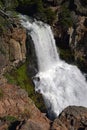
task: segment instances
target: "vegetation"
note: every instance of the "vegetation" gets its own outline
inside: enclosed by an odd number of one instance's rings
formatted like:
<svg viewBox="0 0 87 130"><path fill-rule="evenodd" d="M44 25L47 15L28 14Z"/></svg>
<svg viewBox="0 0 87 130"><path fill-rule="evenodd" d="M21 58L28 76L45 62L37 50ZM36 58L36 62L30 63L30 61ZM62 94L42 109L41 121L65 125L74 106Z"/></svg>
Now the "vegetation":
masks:
<svg viewBox="0 0 87 130"><path fill-rule="evenodd" d="M19 5L17 9L18 11L29 15L41 20L46 22L50 24L52 23L56 16L54 12L49 8L47 8L45 9L43 5L43 1L41 0L35 1L37 0L19 0Z"/></svg>
<svg viewBox="0 0 87 130"><path fill-rule="evenodd" d="M13 70L9 73L6 73L5 75L8 80L9 83L17 85L24 89L28 92L29 97L31 97L31 98L35 103L38 108L42 111L45 111L46 109L41 95L36 92L35 91L34 86L30 78L28 77L27 72L27 63L23 64L20 68Z"/></svg>
<svg viewBox="0 0 87 130"><path fill-rule="evenodd" d="M56 17L55 13L51 9L47 7L45 9L44 4L42 0L35 1L37 0L16 0L10 1L12 0L0 0L0 8L6 11L10 10L8 11L13 11L15 10L23 14L25 14L36 18L37 19L41 20L50 24L52 24Z"/></svg>
<svg viewBox="0 0 87 130"><path fill-rule="evenodd" d="M6 10L11 10L15 9L18 5L18 1L16 0L11 0L13 1L9 0L0 0L0 4L3 9Z"/></svg>
<svg viewBox="0 0 87 130"><path fill-rule="evenodd" d="M65 49L59 48L59 50L60 58L64 60L69 63L73 62L74 61L74 57L70 49Z"/></svg>
<svg viewBox="0 0 87 130"><path fill-rule="evenodd" d="M56 13L51 10L53 9L49 8L46 8L45 10L45 14L47 19L47 23L52 24L56 18Z"/></svg>
<svg viewBox="0 0 87 130"><path fill-rule="evenodd" d="M17 120L17 118L13 116L11 116L9 115L4 117L1 119L7 121L11 123Z"/></svg>
<svg viewBox="0 0 87 130"><path fill-rule="evenodd" d="M62 9L61 14L60 12L59 18L61 25L65 28L71 27L73 25L73 21L71 17L69 9L65 6L63 6Z"/></svg>

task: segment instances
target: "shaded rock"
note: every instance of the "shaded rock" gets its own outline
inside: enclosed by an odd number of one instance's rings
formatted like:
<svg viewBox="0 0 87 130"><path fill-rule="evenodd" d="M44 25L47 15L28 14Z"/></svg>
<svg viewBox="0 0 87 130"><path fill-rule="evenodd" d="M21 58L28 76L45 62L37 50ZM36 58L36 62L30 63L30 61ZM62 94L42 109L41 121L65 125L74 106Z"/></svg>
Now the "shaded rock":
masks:
<svg viewBox="0 0 87 130"><path fill-rule="evenodd" d="M31 37L29 35L28 33L26 43L27 57L29 61L28 70L29 73L27 74L31 77L35 76L38 71L38 65L36 53L34 44Z"/></svg>
<svg viewBox="0 0 87 130"><path fill-rule="evenodd" d="M55 6L59 5L65 0L47 0L45 1L54 6Z"/></svg>
<svg viewBox="0 0 87 130"><path fill-rule="evenodd" d="M74 0L74 4L76 5L76 10L78 14L79 12L79 14L87 16L87 3L84 4L84 1L80 0ZM85 6L84 7L84 5L85 5Z"/></svg>

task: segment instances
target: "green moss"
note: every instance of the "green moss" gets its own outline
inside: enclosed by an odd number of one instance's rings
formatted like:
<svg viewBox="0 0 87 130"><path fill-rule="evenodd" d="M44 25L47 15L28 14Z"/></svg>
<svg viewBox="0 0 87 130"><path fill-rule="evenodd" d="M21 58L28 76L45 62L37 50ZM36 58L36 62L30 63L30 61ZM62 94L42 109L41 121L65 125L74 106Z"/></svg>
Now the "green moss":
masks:
<svg viewBox="0 0 87 130"><path fill-rule="evenodd" d="M45 112L46 110L44 103L44 102L41 95L36 92L35 91L34 86L30 78L28 77L27 72L27 63L24 64L20 67L17 69L13 70L9 73L6 73L5 76L7 79L9 83L17 85L24 89L28 92L29 97L33 100L35 104L41 111Z"/></svg>
<svg viewBox="0 0 87 130"><path fill-rule="evenodd" d="M4 117L1 119L7 121L11 123L17 120L17 118L13 116L11 116L9 115Z"/></svg>

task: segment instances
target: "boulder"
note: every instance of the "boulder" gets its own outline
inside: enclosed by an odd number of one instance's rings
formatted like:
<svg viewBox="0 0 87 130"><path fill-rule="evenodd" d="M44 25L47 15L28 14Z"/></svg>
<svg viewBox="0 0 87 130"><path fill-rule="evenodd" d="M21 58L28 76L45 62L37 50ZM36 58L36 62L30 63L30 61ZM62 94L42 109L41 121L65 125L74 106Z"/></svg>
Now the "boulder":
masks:
<svg viewBox="0 0 87 130"><path fill-rule="evenodd" d="M64 130L86 130L87 128L87 108L83 107L75 106L70 106L68 107L62 111L62 112L59 116L54 122L55 124L55 122L60 120L62 125L64 126Z"/></svg>

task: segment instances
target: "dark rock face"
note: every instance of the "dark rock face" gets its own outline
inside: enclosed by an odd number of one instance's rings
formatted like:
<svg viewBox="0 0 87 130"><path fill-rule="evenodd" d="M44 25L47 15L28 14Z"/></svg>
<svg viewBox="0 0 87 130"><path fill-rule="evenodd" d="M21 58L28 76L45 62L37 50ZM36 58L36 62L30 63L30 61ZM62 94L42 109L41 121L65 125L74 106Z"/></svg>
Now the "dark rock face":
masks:
<svg viewBox="0 0 87 130"><path fill-rule="evenodd" d="M28 71L30 73L28 73L30 77L36 76L35 75L38 71L38 64L35 50L35 47L31 37L30 38L29 34L27 34L27 41L26 39L27 43L26 41L27 55L27 59L29 60Z"/></svg>
<svg viewBox="0 0 87 130"><path fill-rule="evenodd" d="M79 14L87 16L87 4L86 0L81 1L83 0L75 0L74 3L76 5L76 9L77 13L81 13Z"/></svg>

